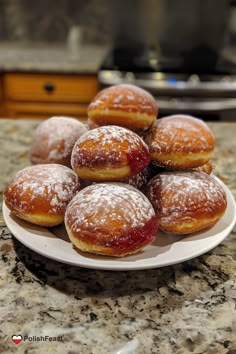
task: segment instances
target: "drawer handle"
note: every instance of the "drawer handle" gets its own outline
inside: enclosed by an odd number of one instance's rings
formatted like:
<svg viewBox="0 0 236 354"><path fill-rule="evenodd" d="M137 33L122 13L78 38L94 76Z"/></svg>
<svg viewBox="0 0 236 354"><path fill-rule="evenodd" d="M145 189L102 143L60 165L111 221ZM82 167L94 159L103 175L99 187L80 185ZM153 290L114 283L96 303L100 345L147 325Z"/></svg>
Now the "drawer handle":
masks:
<svg viewBox="0 0 236 354"><path fill-rule="evenodd" d="M54 85L50 83L46 83L44 86L44 90L48 93L52 93L55 89L55 86Z"/></svg>

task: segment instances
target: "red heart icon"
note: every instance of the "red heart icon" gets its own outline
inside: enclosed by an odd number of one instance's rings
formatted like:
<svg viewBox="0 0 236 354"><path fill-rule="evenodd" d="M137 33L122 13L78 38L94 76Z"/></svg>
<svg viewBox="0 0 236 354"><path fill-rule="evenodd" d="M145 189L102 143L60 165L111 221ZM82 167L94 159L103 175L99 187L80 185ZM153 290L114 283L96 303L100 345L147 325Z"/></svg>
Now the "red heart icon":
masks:
<svg viewBox="0 0 236 354"><path fill-rule="evenodd" d="M12 336L12 340L15 344L19 344L22 340L22 336L20 335L14 335Z"/></svg>

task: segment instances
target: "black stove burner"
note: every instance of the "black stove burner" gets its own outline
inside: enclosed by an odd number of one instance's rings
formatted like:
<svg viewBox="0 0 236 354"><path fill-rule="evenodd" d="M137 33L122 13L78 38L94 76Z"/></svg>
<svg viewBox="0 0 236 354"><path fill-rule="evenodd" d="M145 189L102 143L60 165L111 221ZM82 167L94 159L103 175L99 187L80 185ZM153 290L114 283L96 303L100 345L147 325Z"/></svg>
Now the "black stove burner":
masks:
<svg viewBox="0 0 236 354"><path fill-rule="evenodd" d="M168 56L159 56L155 50L147 49L141 49L133 48L129 49L125 48L114 48L109 54L102 65L101 70L117 70L125 72L145 73L160 72L165 73L188 74L188 75L195 74L224 75L236 74L236 65L230 65L223 60L218 60L216 53L212 50L203 45L192 49L182 57L174 55L173 53L169 53Z"/></svg>
<svg viewBox="0 0 236 354"><path fill-rule="evenodd" d="M153 72L157 70L157 60L156 53L153 51L142 50L134 48L130 49L125 48L125 49L120 48L118 49L114 49L108 56L102 66L102 69L107 70L135 71L138 72Z"/></svg>

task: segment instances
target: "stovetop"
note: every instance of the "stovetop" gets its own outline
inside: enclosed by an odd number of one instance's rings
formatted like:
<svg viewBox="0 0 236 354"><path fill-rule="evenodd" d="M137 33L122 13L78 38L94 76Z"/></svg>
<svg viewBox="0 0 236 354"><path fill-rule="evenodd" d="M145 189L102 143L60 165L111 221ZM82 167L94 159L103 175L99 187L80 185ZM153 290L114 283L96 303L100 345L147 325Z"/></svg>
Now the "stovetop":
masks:
<svg viewBox="0 0 236 354"><path fill-rule="evenodd" d="M114 70L122 72L149 73L161 72L167 74L181 74L189 76L193 74L200 76L208 76L212 75L217 76L232 75L236 75L236 64L224 58L218 57L213 53L211 51L204 48L199 52L194 50L187 55L181 57L170 53L168 56L158 54L156 50L149 49L145 50L135 49L126 49L113 49L106 57L101 67L101 70Z"/></svg>
<svg viewBox="0 0 236 354"><path fill-rule="evenodd" d="M195 74L172 73L154 72L143 72L143 73L131 71L107 70L100 70L98 77L101 86L105 87L125 83L130 83L142 87L155 94L172 96L211 97L236 97L236 75L210 74L212 75L202 74L201 75Z"/></svg>
<svg viewBox="0 0 236 354"><path fill-rule="evenodd" d="M128 83L136 85L149 91L157 100L160 111L160 115L179 113L197 114L203 117L204 115L209 119L222 119L228 117L235 116L236 108L236 65L224 59L210 64L209 58L206 66L202 65L198 66L195 60L195 65L189 66L178 58L168 57L168 59L163 57L157 57L156 51L141 52L125 51L112 51L105 60L99 72L98 77L101 87L103 88L122 83Z"/></svg>

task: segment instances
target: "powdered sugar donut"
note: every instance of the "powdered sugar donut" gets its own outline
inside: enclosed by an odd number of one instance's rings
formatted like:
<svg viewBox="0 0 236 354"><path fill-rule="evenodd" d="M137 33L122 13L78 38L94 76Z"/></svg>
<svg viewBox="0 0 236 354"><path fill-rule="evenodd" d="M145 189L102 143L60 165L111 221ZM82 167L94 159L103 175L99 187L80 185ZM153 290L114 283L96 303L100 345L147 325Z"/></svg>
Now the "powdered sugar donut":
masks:
<svg viewBox="0 0 236 354"><path fill-rule="evenodd" d="M13 179L9 183L6 187L4 193L4 199L7 206L12 212L20 218L37 225L46 226L52 226L57 225L63 222L66 208L68 204L79 189L79 183L77 175L70 169L64 166L56 164L44 164L42 165L36 165L27 167L17 173Z"/></svg>
<svg viewBox="0 0 236 354"><path fill-rule="evenodd" d="M88 130L83 123L74 118L68 117L51 117L40 124L35 131L32 138L30 157L31 163L34 164L57 163L70 167L71 153L74 145L78 138L84 134Z"/></svg>
<svg viewBox="0 0 236 354"><path fill-rule="evenodd" d="M115 86L110 87L99 92L92 101L88 108L88 116L94 123L100 126L107 125L116 125L125 127L135 131L148 129L153 123L157 117L158 113L158 109L156 101L150 93L134 85L126 84L120 84Z"/></svg>
<svg viewBox="0 0 236 354"><path fill-rule="evenodd" d="M128 178L138 173L148 165L150 161L148 147L138 135L127 129L116 126L103 126L87 132L77 141L73 149L71 159L71 163L73 170L77 173L79 177L85 180L96 181L118 181L124 178Z"/></svg>
<svg viewBox="0 0 236 354"><path fill-rule="evenodd" d="M202 172L192 171L176 171L174 172L163 172L155 176L148 184L146 194L153 206L160 221L160 229L169 233L182 234L190 233L207 228L215 224L223 215L226 209L227 204L226 195L221 185L213 176Z"/></svg>
<svg viewBox="0 0 236 354"><path fill-rule="evenodd" d="M175 115L159 119L152 127L149 132L146 141L149 147L151 159L155 165L172 170L183 170L201 166L208 162L212 157L215 144L215 139L212 133L206 124L202 120L186 115Z"/></svg>
<svg viewBox="0 0 236 354"><path fill-rule="evenodd" d="M150 202L142 193L131 186L120 184L106 184L102 183L89 186L78 193L71 201L66 210L65 221L66 228L70 239L74 246L83 251L92 253L116 256L122 256L136 252L152 242L156 236L158 224L154 210Z"/></svg>

